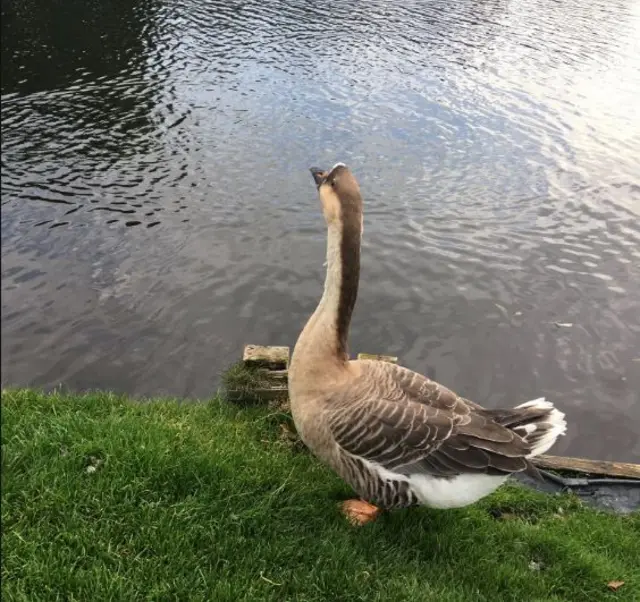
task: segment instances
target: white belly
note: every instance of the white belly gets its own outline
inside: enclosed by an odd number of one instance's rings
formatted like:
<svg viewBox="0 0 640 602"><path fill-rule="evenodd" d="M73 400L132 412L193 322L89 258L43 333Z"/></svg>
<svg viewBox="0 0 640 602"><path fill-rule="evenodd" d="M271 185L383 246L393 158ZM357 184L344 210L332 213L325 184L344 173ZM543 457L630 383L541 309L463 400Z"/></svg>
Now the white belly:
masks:
<svg viewBox="0 0 640 602"><path fill-rule="evenodd" d="M390 471L376 464L364 461L367 466L378 474L380 478L395 481L404 481L409 483L412 491L421 504L430 507L443 509L461 507L471 504L490 494L506 481L508 476L500 476L470 473L448 478L440 478L419 473L404 475Z"/></svg>
<svg viewBox="0 0 640 602"><path fill-rule="evenodd" d="M508 477L482 474L463 474L447 479L418 474L411 476L409 480L416 496L422 504L430 507L446 509L465 506L473 503L490 494L503 484Z"/></svg>

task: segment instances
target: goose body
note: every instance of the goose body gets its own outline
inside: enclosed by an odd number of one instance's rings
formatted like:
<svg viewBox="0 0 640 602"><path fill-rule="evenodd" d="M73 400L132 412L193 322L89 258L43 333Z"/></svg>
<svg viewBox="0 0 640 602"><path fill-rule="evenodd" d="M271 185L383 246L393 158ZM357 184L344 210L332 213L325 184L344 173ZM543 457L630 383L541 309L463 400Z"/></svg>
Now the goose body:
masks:
<svg viewBox="0 0 640 602"><path fill-rule="evenodd" d="M468 505L491 493L512 474L519 472L537 473L530 459L546 452L566 429L564 415L542 397L508 409L490 410L457 395L453 391L422 375L403 367L381 361L349 359L347 347L348 331L358 291L362 224L362 199L356 178L344 164L338 164L327 172L312 168L328 229L326 281L322 298L300 335L293 352L289 373L289 389L293 418L300 436L309 449L353 488L361 500L345 504L343 511L355 522L363 523L373 518L379 510L421 505L439 508L450 508Z"/></svg>

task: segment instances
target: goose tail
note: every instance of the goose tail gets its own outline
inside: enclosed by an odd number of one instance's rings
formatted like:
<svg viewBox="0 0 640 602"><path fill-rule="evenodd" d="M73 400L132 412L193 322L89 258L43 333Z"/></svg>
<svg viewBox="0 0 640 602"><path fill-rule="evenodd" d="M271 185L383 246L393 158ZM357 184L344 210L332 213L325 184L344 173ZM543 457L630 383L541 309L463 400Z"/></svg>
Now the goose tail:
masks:
<svg viewBox="0 0 640 602"><path fill-rule="evenodd" d="M531 451L526 457L530 459L545 453L554 445L558 437L565 434L567 426L564 413L555 408L552 403L542 397L521 404L515 407L522 419L512 426L512 430L522 437L531 447Z"/></svg>

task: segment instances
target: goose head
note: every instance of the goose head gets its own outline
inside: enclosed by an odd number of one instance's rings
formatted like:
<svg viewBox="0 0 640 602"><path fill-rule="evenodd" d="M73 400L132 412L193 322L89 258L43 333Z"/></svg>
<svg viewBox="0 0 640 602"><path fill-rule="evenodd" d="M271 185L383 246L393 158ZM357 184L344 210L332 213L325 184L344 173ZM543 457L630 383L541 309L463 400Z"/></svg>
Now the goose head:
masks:
<svg viewBox="0 0 640 602"><path fill-rule="evenodd" d="M324 170L314 167L310 169L318 190L324 216L328 226L344 224L344 223L357 221L362 224L362 207L363 203L358 182L349 168L343 163L338 163L329 170Z"/></svg>

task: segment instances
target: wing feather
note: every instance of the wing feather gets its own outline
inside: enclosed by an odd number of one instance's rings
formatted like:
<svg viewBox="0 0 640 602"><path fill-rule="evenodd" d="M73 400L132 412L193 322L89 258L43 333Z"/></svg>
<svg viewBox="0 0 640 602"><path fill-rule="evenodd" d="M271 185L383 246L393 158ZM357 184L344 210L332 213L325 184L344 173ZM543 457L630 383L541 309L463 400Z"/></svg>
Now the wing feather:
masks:
<svg viewBox="0 0 640 602"><path fill-rule="evenodd" d="M328 404L328 423L336 444L345 452L377 464L387 469L406 474L418 472L445 477L466 473L506 474L527 470L531 465L525 456L531 451L526 441L510 429L497 422L496 417L510 425L522 421L521 414L511 416L508 410L495 411L487 410L458 396L449 389L414 372L385 362L364 361L358 362L361 374L347 389L336 392Z"/></svg>

